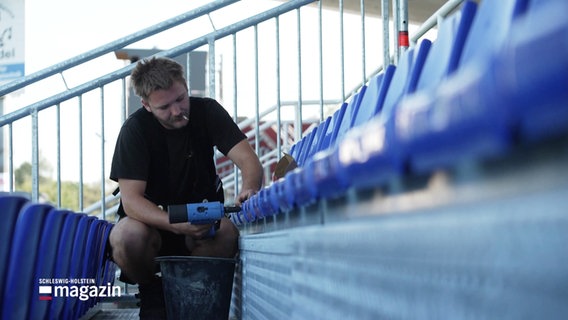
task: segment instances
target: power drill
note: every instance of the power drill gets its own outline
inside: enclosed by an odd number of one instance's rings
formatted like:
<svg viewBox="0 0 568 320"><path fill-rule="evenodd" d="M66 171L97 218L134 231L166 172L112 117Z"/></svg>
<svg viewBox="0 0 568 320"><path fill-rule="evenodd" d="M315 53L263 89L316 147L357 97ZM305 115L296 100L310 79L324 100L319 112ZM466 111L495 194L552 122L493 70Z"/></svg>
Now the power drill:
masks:
<svg viewBox="0 0 568 320"><path fill-rule="evenodd" d="M214 224L206 237L213 237L220 225L220 219L224 217L229 217L229 214L235 212L241 212L241 206L224 206L224 204L218 201L213 202L191 203L179 205L172 205L168 206L169 219L170 223L177 223L188 222L195 225L208 224Z"/></svg>

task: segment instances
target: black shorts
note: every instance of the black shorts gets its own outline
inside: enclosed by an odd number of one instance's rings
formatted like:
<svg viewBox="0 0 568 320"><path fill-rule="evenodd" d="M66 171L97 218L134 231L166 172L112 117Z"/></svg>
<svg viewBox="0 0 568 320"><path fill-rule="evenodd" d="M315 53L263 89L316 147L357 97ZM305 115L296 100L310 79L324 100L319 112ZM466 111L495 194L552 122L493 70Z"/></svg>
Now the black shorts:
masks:
<svg viewBox="0 0 568 320"><path fill-rule="evenodd" d="M159 229L158 228L158 232L160 233L162 244L157 256L187 256L191 254L191 251L188 250L185 244L185 235L181 235L175 234L171 232Z"/></svg>

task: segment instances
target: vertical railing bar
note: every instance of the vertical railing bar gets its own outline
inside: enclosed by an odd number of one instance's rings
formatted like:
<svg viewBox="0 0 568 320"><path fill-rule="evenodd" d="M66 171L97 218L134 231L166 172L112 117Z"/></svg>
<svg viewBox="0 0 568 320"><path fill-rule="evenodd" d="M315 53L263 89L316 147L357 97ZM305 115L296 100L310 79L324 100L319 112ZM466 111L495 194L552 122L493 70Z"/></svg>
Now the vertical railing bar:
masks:
<svg viewBox="0 0 568 320"><path fill-rule="evenodd" d="M275 16L275 21L276 43L276 105L277 127L277 150L279 158L282 154L282 150L281 115L281 81L280 76L281 68L280 53L280 29L279 16Z"/></svg>
<svg viewBox="0 0 568 320"><path fill-rule="evenodd" d="M61 197L61 107L59 103L56 106L56 127L57 135L56 139L57 141L56 145L57 159L56 167L57 173L57 208L61 208L62 204Z"/></svg>
<svg viewBox="0 0 568 320"><path fill-rule="evenodd" d="M392 7L393 5L392 11L393 21L392 26L392 30L394 46L393 62L396 66L398 63L399 50L398 35L398 0L392 0Z"/></svg>
<svg viewBox="0 0 568 320"><path fill-rule="evenodd" d="M238 80L237 73L237 36L234 32L233 37L232 45L233 43L233 89L234 119L236 123L238 120L238 109L237 86L237 78ZM234 164L234 191L236 197L239 193L239 180L238 171L239 173L238 167Z"/></svg>
<svg viewBox="0 0 568 320"><path fill-rule="evenodd" d="M345 93L345 59L344 54L345 56L344 41L344 5L343 0L339 0L340 27L340 55L341 63L340 61L341 69L341 74L340 78L341 82L341 101L345 101L346 94Z"/></svg>
<svg viewBox="0 0 568 320"><path fill-rule="evenodd" d="M191 67L191 52L187 52L186 55L186 65L185 69L186 77L186 81L188 90L188 94L191 95L192 94L191 87L191 71L190 73Z"/></svg>
<svg viewBox="0 0 568 320"><path fill-rule="evenodd" d="M320 86L319 90L320 104L320 122L324 120L324 100L323 93L324 93L323 89L324 85L323 74L323 22L322 5L322 1L318 1L319 31L318 29L319 36L318 43L319 41L319 60L320 64L319 69L319 78Z"/></svg>
<svg viewBox="0 0 568 320"><path fill-rule="evenodd" d="M362 86L365 85L366 81L366 47L365 20L365 0L361 0L360 2L361 16L361 21L362 49Z"/></svg>
<svg viewBox="0 0 568 320"><path fill-rule="evenodd" d="M78 95L78 110L79 116L78 114L79 127L78 125L79 130L78 134L79 144L79 197L78 201L79 205L79 211L83 211L84 207L84 190L83 169L84 171L83 162L83 104L82 95Z"/></svg>
<svg viewBox="0 0 568 320"><path fill-rule="evenodd" d="M389 0L382 0L381 12L382 16L383 26L383 70L386 70L386 68L390 63L390 41L389 37L390 31L389 32L390 27L389 24L390 20L389 7Z"/></svg>
<svg viewBox="0 0 568 320"><path fill-rule="evenodd" d="M215 71L216 73L215 56L215 39L216 38L212 37L208 39L209 51L208 59L209 63L209 97L213 99L215 99L216 95L216 76Z"/></svg>
<svg viewBox="0 0 568 320"><path fill-rule="evenodd" d="M121 80L122 94L122 101L121 124L126 120L128 113L127 94L128 88L126 80L126 78L122 78Z"/></svg>
<svg viewBox="0 0 568 320"><path fill-rule="evenodd" d="M14 191L14 176L13 155L13 123L9 123L8 130L9 128L9 162L8 160L9 166L9 170L8 168L9 176L9 191L12 192Z"/></svg>
<svg viewBox="0 0 568 320"><path fill-rule="evenodd" d="M106 220L106 210L105 197L106 193L105 188L105 179L106 181L105 172L105 116L104 107L105 109L104 96L104 86L100 86L101 108L101 140L101 211L103 220Z"/></svg>
<svg viewBox="0 0 568 320"><path fill-rule="evenodd" d="M397 13L398 17L398 37L399 56L408 49L409 45L408 24L408 11L407 0L398 0L398 9Z"/></svg>
<svg viewBox="0 0 568 320"><path fill-rule="evenodd" d="M260 121L259 115L260 113L259 90L259 62L258 39L258 26L256 23L254 26L254 41L255 73L255 151L258 156L260 156L260 133L259 129Z"/></svg>
<svg viewBox="0 0 568 320"><path fill-rule="evenodd" d="M301 55L302 51L301 40L301 13L300 8L296 8L297 16L297 44L298 52L297 56L298 60L297 59L298 67L298 101L296 113L297 117L296 134L295 138L298 142L302 137L303 131L303 121L302 110L303 106L302 101L302 64Z"/></svg>
<svg viewBox="0 0 568 320"><path fill-rule="evenodd" d="M32 181L31 200L35 202L39 202L39 146L38 123L38 111L35 107L31 113L32 121Z"/></svg>
<svg viewBox="0 0 568 320"><path fill-rule="evenodd" d="M209 90L209 97L215 100L216 96L216 65L215 38L211 36L208 40L208 58ZM214 158L215 164L217 164L218 154L217 149L215 146Z"/></svg>

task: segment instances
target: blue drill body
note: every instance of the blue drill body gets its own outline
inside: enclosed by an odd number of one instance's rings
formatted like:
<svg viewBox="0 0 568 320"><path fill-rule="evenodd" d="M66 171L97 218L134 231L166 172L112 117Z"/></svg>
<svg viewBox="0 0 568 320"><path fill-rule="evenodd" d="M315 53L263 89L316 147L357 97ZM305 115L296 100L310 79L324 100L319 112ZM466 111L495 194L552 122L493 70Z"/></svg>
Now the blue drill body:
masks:
<svg viewBox="0 0 568 320"><path fill-rule="evenodd" d="M187 222L198 225L205 224L215 224L209 233L209 236L215 236L215 231L219 224L217 222L224 217L227 217L230 212L237 212L241 210L241 208L237 206L224 206L224 204L218 201L212 202L191 203L180 205L172 205L168 207L168 210L170 223L176 223Z"/></svg>

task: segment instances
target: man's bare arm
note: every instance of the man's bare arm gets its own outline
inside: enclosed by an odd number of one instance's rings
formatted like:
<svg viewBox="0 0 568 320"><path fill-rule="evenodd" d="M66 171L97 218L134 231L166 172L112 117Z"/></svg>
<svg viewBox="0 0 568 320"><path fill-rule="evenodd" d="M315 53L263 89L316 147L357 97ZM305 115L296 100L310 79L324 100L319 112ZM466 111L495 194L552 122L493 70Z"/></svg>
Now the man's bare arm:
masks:
<svg viewBox="0 0 568 320"><path fill-rule="evenodd" d="M235 200L238 205L253 195L262 187L263 179L263 169L258 157L246 139L238 143L229 151L227 155L236 165L241 170L242 176L242 186L240 191Z"/></svg>

